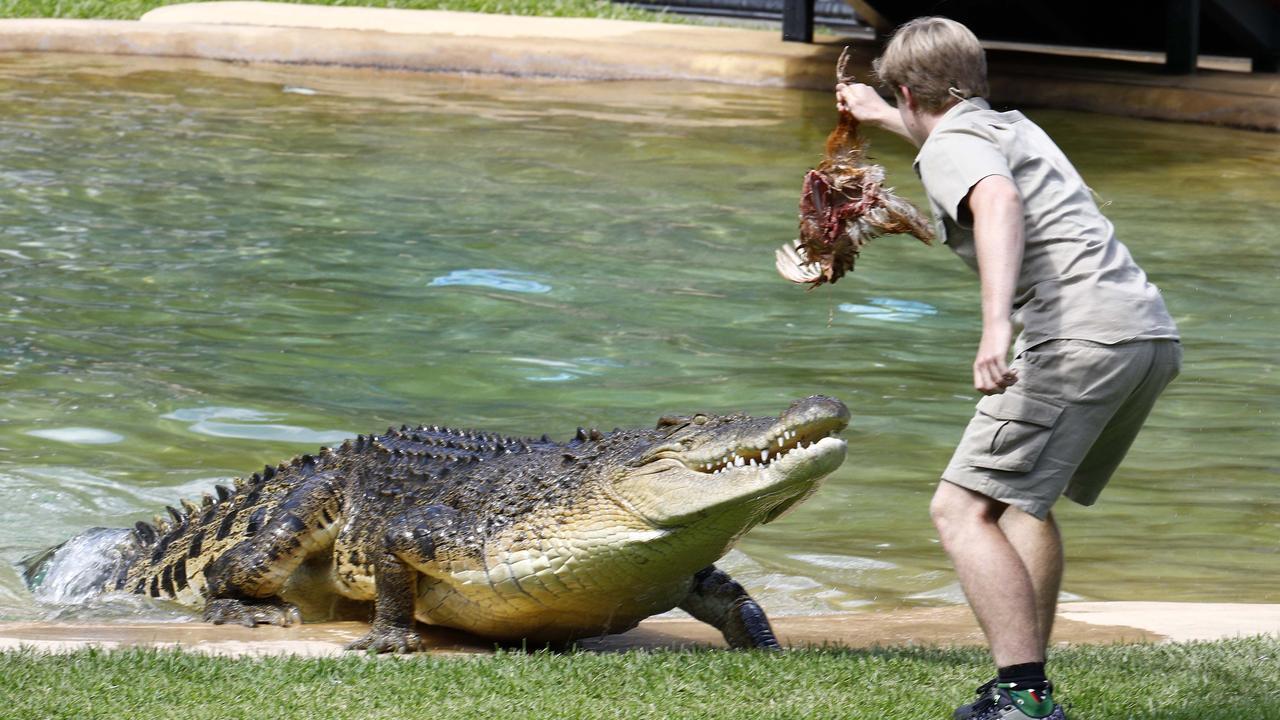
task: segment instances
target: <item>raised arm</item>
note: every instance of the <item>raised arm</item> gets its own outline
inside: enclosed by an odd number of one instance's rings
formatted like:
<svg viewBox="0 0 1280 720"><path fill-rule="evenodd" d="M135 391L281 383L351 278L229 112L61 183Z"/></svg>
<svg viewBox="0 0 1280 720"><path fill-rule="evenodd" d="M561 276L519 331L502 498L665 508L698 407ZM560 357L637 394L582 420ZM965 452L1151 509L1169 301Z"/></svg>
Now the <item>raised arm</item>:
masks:
<svg viewBox="0 0 1280 720"><path fill-rule="evenodd" d="M871 86L861 83L836 85L837 107L842 112L849 112L861 122L879 127L899 135L916 145L920 144L909 132L898 109L883 99Z"/></svg>

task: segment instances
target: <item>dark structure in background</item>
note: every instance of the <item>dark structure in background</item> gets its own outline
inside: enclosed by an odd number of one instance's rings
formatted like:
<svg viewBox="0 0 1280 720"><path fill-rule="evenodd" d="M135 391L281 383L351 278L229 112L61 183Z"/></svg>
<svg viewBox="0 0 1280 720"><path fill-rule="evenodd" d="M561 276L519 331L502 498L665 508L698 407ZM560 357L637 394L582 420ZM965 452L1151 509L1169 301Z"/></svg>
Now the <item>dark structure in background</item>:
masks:
<svg viewBox="0 0 1280 720"><path fill-rule="evenodd" d="M1280 71L1280 0L1073 0L1062 2L1028 0L645 0L643 5L673 11L783 20L783 40L812 42L814 22L838 28L868 26L883 35L910 18L927 15L943 15L965 23L982 39L1076 47L1163 52L1167 54L1166 68L1173 73L1193 73L1200 53L1251 59L1253 72L1272 73Z"/></svg>
<svg viewBox="0 0 1280 720"><path fill-rule="evenodd" d="M1067 2L1016 0L856 0L850 3L860 11L864 7L881 15L881 24L870 23L884 33L907 19L923 15L944 15L966 24L982 39L1067 46L1167 52L1167 68L1174 73L1194 72L1199 53L1251 58L1253 72L1277 72L1280 68L1280 3L1276 0L1142 0L1132 1L1074 0ZM784 29L784 39L811 40L812 32L795 26ZM813 0L785 0L786 5L806 5Z"/></svg>
<svg viewBox="0 0 1280 720"><path fill-rule="evenodd" d="M790 11L792 3L783 0L614 0L643 8L680 14L774 21L783 21L789 28L793 23L784 19L784 10ZM808 34L803 38L783 38L811 41L814 22L841 31L868 28L855 14L853 7L844 0L809 0L803 3L808 18L802 24Z"/></svg>

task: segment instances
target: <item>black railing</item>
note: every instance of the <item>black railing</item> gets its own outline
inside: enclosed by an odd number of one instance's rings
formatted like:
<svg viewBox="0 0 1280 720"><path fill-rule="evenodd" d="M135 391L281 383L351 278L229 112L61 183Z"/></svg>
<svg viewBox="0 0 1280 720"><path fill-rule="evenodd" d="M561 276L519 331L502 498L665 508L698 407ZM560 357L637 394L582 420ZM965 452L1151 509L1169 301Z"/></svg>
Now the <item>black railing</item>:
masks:
<svg viewBox="0 0 1280 720"><path fill-rule="evenodd" d="M802 0L706 0L643 0L638 2L626 2L626 4L649 9L683 14L785 22L785 13L792 6L809 4ZM841 30L846 30L863 27L848 4L842 0L811 0L813 8L809 28L815 24Z"/></svg>

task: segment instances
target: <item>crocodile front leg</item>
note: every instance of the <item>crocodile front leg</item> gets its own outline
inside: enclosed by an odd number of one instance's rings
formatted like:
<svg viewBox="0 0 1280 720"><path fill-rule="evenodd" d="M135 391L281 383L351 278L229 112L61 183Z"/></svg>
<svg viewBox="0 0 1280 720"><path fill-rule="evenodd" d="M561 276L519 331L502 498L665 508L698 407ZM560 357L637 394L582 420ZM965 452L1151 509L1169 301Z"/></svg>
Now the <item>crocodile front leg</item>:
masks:
<svg viewBox="0 0 1280 720"><path fill-rule="evenodd" d="M237 623L252 627L261 624L288 626L302 621L298 609L279 598L278 594L294 571L312 554L326 548L331 539L339 514L339 497L333 477L322 475L314 478L289 494L279 506L280 510L260 527L253 528L249 537L228 549L208 564L205 571L207 601L203 619L214 624Z"/></svg>
<svg viewBox="0 0 1280 720"><path fill-rule="evenodd" d="M458 529L458 514L452 507L433 505L425 508L398 516L390 521L384 537L384 547L375 561L375 616L369 633L346 647L350 650L371 650L375 652L414 652L421 648L421 637L416 628L415 609L419 581L424 575L417 569L434 562L438 546L451 541Z"/></svg>
<svg viewBox="0 0 1280 720"><path fill-rule="evenodd" d="M727 643L733 648L782 649L763 610L746 592L744 588L725 573L712 565L695 574L691 591L679 607L697 619L713 626L722 632Z"/></svg>
<svg viewBox="0 0 1280 720"><path fill-rule="evenodd" d="M365 636L347 645L347 650L371 650L378 653L392 652L409 653L419 650L421 645L421 636L417 631L414 611L415 606L418 572L392 552L386 551L379 554L375 567L375 583L376 587L375 616L371 629Z"/></svg>

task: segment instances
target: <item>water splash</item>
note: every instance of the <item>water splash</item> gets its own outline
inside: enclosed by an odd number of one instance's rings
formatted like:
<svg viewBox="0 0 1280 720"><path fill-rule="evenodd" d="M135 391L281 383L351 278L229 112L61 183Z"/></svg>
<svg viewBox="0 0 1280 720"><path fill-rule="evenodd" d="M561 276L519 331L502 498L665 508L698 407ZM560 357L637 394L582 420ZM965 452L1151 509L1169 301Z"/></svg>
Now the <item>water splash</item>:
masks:
<svg viewBox="0 0 1280 720"><path fill-rule="evenodd" d="M128 529L92 528L60 545L25 558L20 563L24 580L40 603L63 605L80 604L92 597L99 595L104 585L124 563L127 556L135 550L135 540Z"/></svg>

